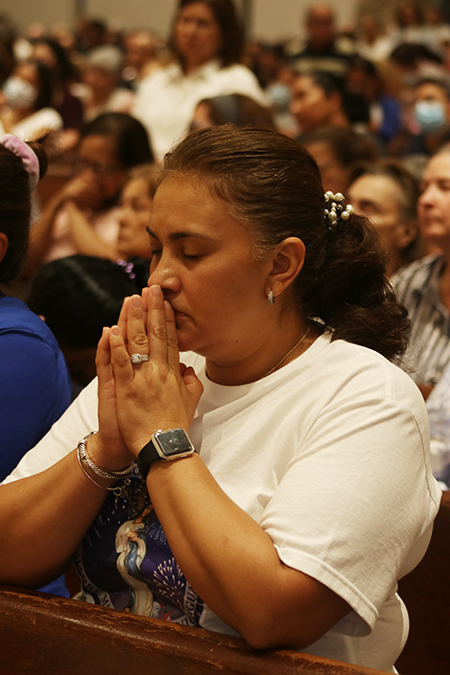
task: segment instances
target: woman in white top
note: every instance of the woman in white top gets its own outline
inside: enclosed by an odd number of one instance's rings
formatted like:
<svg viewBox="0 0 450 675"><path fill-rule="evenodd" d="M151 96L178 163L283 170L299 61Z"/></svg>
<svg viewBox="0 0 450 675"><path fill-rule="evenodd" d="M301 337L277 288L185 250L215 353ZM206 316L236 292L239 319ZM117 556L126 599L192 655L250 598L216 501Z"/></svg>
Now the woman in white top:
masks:
<svg viewBox="0 0 450 675"><path fill-rule="evenodd" d="M427 548L441 493L430 472L426 408L411 378L390 362L405 349L409 323L384 276L384 261L375 232L341 200L342 195L323 194L318 166L306 150L293 139L268 131L221 126L192 133L166 159L149 226L152 255L149 289L126 300L118 325L104 331L97 355L98 382L89 385L42 442L27 455L0 490L0 583L37 584L61 571L74 553L86 600L136 612L140 584L127 587L126 575L146 584L153 595L152 616L241 636L254 648L287 647L391 672L408 634L407 611L396 593L397 581L417 564ZM145 551L137 564L131 555L123 575L117 569L115 539L123 523L141 517Z"/></svg>
<svg viewBox="0 0 450 675"><path fill-rule="evenodd" d="M237 17L233 0L180 0L170 44L176 59L168 65L154 70L140 84L132 114L140 120L148 130L157 160L161 160L166 152L187 134L197 104L200 100L224 94L240 93L252 98L262 105L268 105L255 75L246 67L239 63L243 46L243 30Z"/></svg>

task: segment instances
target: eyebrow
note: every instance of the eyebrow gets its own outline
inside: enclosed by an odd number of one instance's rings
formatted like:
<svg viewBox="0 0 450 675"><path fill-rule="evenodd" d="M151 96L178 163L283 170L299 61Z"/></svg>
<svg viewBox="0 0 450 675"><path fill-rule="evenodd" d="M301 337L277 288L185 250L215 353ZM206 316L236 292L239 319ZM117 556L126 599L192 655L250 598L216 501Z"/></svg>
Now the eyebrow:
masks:
<svg viewBox="0 0 450 675"><path fill-rule="evenodd" d="M214 241L213 237L209 236L209 235L191 231L186 230L184 231L174 232L169 234L169 240L175 242L180 240L184 238L193 237L203 239L209 241ZM158 237L152 232L148 226L146 228L148 234L153 238L159 241Z"/></svg>

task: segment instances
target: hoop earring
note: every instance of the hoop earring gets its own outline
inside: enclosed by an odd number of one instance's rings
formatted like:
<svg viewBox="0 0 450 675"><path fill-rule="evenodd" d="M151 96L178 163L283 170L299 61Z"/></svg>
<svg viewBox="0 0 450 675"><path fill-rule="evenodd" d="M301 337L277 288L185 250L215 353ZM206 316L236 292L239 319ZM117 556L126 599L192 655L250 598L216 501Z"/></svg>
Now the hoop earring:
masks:
<svg viewBox="0 0 450 675"><path fill-rule="evenodd" d="M275 299L272 290L270 290L267 297L268 299L269 304L272 305L275 303Z"/></svg>

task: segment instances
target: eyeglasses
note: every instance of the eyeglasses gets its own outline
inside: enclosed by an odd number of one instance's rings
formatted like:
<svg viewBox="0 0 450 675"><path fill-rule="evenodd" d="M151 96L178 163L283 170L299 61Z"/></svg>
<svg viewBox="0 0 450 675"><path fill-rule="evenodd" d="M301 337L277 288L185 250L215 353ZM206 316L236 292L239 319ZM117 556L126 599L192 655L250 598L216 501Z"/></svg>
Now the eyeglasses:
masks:
<svg viewBox="0 0 450 675"><path fill-rule="evenodd" d="M90 170L97 174L109 175L120 171L121 167L117 165L111 164L100 163L85 159L78 159L75 164L75 169L78 173L86 170Z"/></svg>

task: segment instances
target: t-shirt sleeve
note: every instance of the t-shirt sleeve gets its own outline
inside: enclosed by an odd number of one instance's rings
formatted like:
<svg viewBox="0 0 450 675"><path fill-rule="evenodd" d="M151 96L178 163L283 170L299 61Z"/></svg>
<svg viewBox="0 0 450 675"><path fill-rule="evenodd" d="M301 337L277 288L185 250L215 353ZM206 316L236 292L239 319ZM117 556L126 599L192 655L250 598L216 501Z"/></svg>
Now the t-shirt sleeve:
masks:
<svg viewBox="0 0 450 675"><path fill-rule="evenodd" d="M19 331L1 334L0 383L0 427L1 431L0 474L1 479L8 475L26 452L38 442L70 404L70 380L62 353L37 335Z"/></svg>

